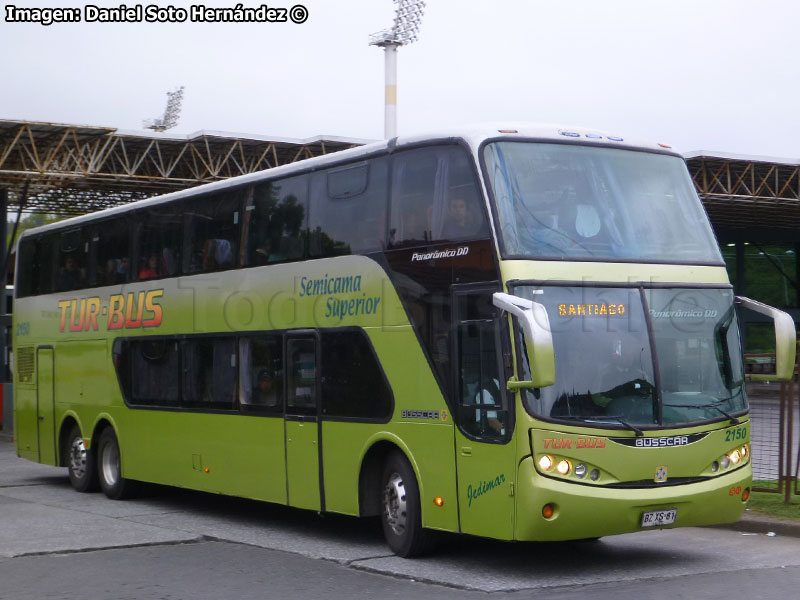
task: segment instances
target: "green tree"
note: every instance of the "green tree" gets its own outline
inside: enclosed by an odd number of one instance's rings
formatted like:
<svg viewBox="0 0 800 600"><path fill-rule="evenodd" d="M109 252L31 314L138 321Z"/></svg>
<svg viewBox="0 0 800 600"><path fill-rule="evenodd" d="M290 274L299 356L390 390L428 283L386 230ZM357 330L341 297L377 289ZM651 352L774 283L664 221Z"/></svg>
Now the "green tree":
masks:
<svg viewBox="0 0 800 600"><path fill-rule="evenodd" d="M15 244L21 233L29 229L56 222L62 220L67 217L41 213L36 213L25 216L21 219L17 228L16 234L13 240L11 238L14 228L14 221L7 221L7 231L6 248L12 242ZM15 247L11 244L11 248Z"/></svg>

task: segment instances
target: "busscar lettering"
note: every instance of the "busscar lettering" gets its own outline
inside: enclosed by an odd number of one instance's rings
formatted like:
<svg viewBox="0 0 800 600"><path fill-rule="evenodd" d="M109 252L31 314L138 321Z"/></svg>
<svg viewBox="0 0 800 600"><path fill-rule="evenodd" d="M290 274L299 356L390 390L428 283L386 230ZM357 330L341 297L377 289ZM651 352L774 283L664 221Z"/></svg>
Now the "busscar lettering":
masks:
<svg viewBox="0 0 800 600"><path fill-rule="evenodd" d="M659 447L669 447L686 445L690 443L689 436L675 436L673 437L649 438L637 438L635 443L636 447L648 447L652 448Z"/></svg>
<svg viewBox="0 0 800 600"><path fill-rule="evenodd" d="M402 410L401 415L402 418L417 419L427 419L440 420L440 412L436 410Z"/></svg>

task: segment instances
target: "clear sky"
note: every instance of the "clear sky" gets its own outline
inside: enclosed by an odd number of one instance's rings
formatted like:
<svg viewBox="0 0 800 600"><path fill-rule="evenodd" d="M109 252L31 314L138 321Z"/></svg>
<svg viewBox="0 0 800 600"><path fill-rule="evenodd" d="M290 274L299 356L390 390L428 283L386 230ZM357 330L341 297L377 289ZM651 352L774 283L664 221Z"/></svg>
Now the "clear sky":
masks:
<svg viewBox="0 0 800 600"><path fill-rule="evenodd" d="M528 121L576 125L669 143L680 151L707 150L800 159L800 54L800 1L790 0L428 0L418 42L399 49L398 128L400 135L483 121ZM184 134L203 129L301 138L320 134L379 139L383 134L383 50L368 45L368 34L390 27L394 6L391 0L278 0L269 6L288 8L301 1L309 11L306 23L223 24L183 23L66 23L47 26L6 22L7 0L3 0L0 34L0 118L32 120L141 129L143 120L162 115L168 90L186 86L182 116L174 132ZM84 11L87 2L11 1L17 7L69 6ZM207 0L205 6L236 7L236 1ZM154 5L188 7L190 2L162 0ZM98 6L118 7L122 2L93 1ZM245 7L259 7L261 0L242 0Z"/></svg>

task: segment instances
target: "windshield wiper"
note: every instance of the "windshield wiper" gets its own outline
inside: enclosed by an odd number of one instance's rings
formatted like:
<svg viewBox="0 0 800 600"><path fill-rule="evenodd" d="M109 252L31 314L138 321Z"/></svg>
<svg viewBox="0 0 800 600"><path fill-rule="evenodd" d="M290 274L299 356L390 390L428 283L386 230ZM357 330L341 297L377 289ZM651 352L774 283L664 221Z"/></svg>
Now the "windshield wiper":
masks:
<svg viewBox="0 0 800 600"><path fill-rule="evenodd" d="M614 420L621 424L625 427L635 432L636 437L643 437L643 431L625 420L621 417L617 416L608 416L604 415L590 416L566 415L554 416L554 418L571 420L578 420L586 422L601 422L604 420Z"/></svg>
<svg viewBox="0 0 800 600"><path fill-rule="evenodd" d="M644 435L642 430L628 422L619 416L611 416L603 415L603 416L591 419L596 421L604 419L609 419L617 421L625 427L635 432L635 437L643 437Z"/></svg>
<svg viewBox="0 0 800 600"><path fill-rule="evenodd" d="M732 425L738 425L740 422L738 418L725 411L717 405L728 400L723 400L723 401L712 403L699 405L679 404L673 404L665 403L664 406L679 408L686 408L705 409L709 408L717 411L729 419Z"/></svg>

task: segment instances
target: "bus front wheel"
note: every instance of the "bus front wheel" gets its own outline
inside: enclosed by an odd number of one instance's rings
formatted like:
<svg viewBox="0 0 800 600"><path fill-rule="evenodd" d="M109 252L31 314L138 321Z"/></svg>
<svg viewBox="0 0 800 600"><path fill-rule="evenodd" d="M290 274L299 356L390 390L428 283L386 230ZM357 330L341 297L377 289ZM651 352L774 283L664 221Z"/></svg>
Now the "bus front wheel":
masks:
<svg viewBox="0 0 800 600"><path fill-rule="evenodd" d="M413 469L407 459L398 452L393 452L387 459L383 471L381 492L382 520L384 535L391 550L399 556L409 558L425 554L432 549L432 534L421 527L421 509L419 489Z"/></svg>
<svg viewBox="0 0 800 600"><path fill-rule="evenodd" d="M138 482L122 477L120 451L116 435L110 427L104 430L100 436L97 446L97 468L100 487L108 498L118 500L129 498L135 495L138 490Z"/></svg>
<svg viewBox="0 0 800 600"><path fill-rule="evenodd" d="M87 449L78 426L74 424L65 441L64 448L70 483L75 490L82 493L96 491L98 483L94 453Z"/></svg>

